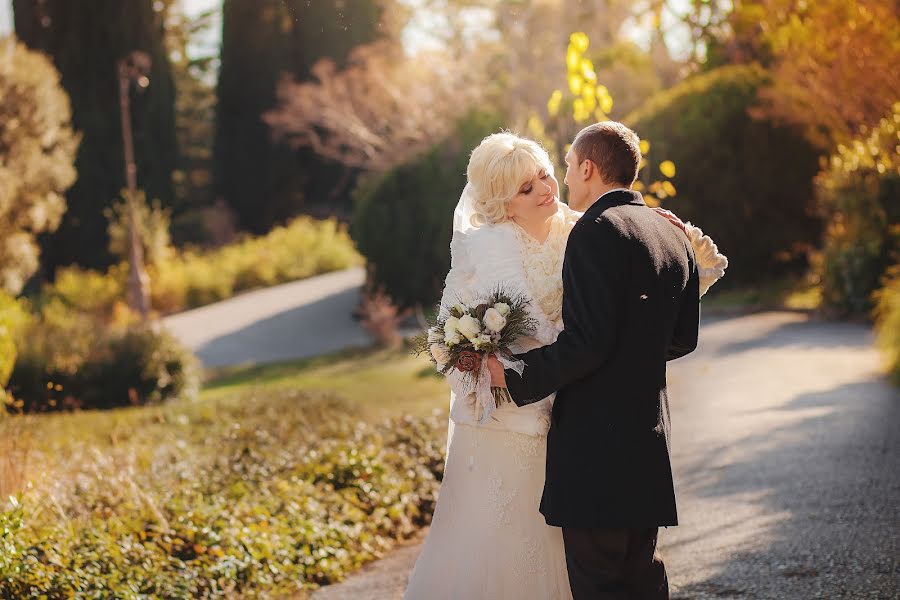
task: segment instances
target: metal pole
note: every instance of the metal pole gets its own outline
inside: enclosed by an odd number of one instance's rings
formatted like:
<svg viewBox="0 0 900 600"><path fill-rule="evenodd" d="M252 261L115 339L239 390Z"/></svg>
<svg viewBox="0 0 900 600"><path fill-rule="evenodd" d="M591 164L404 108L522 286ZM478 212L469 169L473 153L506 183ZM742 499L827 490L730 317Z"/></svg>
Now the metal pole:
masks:
<svg viewBox="0 0 900 600"><path fill-rule="evenodd" d="M128 294L129 305L145 319L149 315L150 305L149 297L150 291L150 281L144 265L144 254L138 227L138 220L136 200L137 186L136 178L137 170L134 156L133 139L130 110L130 87L132 79L127 58L119 60L118 67L121 122L125 164L125 173L127 188L127 202L129 214L129 261Z"/></svg>

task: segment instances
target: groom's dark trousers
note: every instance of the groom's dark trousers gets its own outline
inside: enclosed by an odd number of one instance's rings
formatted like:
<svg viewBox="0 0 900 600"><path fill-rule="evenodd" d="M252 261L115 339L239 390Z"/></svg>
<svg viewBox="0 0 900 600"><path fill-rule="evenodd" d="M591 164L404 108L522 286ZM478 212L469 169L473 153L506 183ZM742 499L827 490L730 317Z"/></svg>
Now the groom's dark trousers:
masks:
<svg viewBox="0 0 900 600"><path fill-rule="evenodd" d="M668 600L668 586L665 568L657 549L657 528L641 529L589 529L563 528L563 533L570 586L575 599L640 600Z"/></svg>
<svg viewBox="0 0 900 600"><path fill-rule="evenodd" d="M602 196L573 227L567 245L563 269L563 319L565 327L555 343L519 356L527 364L522 375L507 369L506 378L512 398L520 406L540 400L556 390L547 445L546 481L540 509L549 525L562 527L573 594L576 600L667 598L666 572L656 553L656 528L678 524L669 452L669 411L666 387L666 362L696 349L699 323L699 276L692 247L683 232L646 206L639 192L619 191Z"/></svg>

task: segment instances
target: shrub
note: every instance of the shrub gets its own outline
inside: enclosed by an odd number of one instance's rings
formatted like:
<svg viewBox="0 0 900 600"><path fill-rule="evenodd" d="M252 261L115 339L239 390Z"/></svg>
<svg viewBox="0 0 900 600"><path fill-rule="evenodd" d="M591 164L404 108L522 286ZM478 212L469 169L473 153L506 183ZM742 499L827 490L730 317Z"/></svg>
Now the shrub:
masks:
<svg viewBox="0 0 900 600"><path fill-rule="evenodd" d="M884 285L875 295L875 324L878 343L886 355L887 363L892 379L896 384L900 385L900 264L895 264L889 271L884 280Z"/></svg>
<svg viewBox="0 0 900 600"><path fill-rule="evenodd" d="M453 137L437 145L422 157L389 172L379 179L361 184L355 192L355 206L351 233L361 252L368 260L374 287L381 288L401 308L433 303L439 298L443 282L450 265L449 245L452 231L452 215L466 182L466 169L471 151L487 135L499 129L500 119L494 114L474 112L461 121Z"/></svg>
<svg viewBox="0 0 900 600"><path fill-rule="evenodd" d="M645 105L624 120L643 138L651 140L653 154L671 159L679 167L673 180L678 195L664 206L700 226L712 236L730 260L729 281L746 283L769 279L773 274L802 268L808 250L817 239L819 224L811 214L814 176L818 168L818 153L799 133L775 123L751 118L750 113L760 87L768 83L768 76L762 68L753 65L723 67L690 78L648 100Z"/></svg>
<svg viewBox="0 0 900 600"><path fill-rule="evenodd" d="M190 249L175 253L169 250L155 252L156 262L147 266L150 277L151 304L155 310L164 314L200 306L228 298L239 291L296 280L360 264L361 260L345 228L333 219L318 221L308 217L300 217L283 227L277 227L265 236L246 239L215 250L203 252ZM112 315L125 300L128 264L123 262L110 268L105 274L73 267L58 269L55 283L44 287L41 302L58 299L67 306L92 313ZM123 237L113 233L114 239ZM161 241L157 246L166 247ZM152 214L147 219L156 219Z"/></svg>
<svg viewBox="0 0 900 600"><path fill-rule="evenodd" d="M16 411L29 413L81 409L101 409L142 404L155 404L180 396L190 397L196 390L199 382L199 369L194 356L165 331L156 331L140 324L108 325L90 315L69 310L56 301L48 305L25 333L29 342L23 346L10 378L11 407Z"/></svg>
<svg viewBox="0 0 900 600"><path fill-rule="evenodd" d="M900 243L900 165L896 149L900 127L900 102L897 102L892 114L882 119L878 126L867 135L846 145L840 145L829 161L829 166L817 177L816 186L819 209L827 224L819 272L823 289L823 301L826 307L842 315L868 315L872 307L872 294L878 287L889 265L896 261Z"/></svg>
<svg viewBox="0 0 900 600"><path fill-rule="evenodd" d="M155 264L162 261L172 253L170 233L171 219L171 208L163 208L160 201L156 198L149 204L144 191L140 190L134 192L134 214L138 230L138 235L146 264ZM128 199L130 191L123 189L119 200L114 201L111 206L104 209L103 213L108 221L107 231L109 239L109 252L123 261L127 261L130 253L132 208Z"/></svg>
<svg viewBox="0 0 900 600"><path fill-rule="evenodd" d="M124 301L128 265L123 263L112 267L105 273L81 268L77 266L64 267L57 270L53 284L44 286L41 301L45 303L58 300L69 309L111 318L115 310L116 303Z"/></svg>
<svg viewBox="0 0 900 600"><path fill-rule="evenodd" d="M333 219L318 221L308 217L299 217L285 226L275 228L265 236L249 238L207 253L187 251L150 269L153 307L163 313L199 306L227 298L240 291L292 281L357 265L361 261L345 228Z"/></svg>
<svg viewBox="0 0 900 600"><path fill-rule="evenodd" d="M158 404L179 397L189 398L195 396L199 383L199 368L194 356L165 330L156 330L149 326L135 325L121 333L113 332L90 354L75 379L79 390L77 398L81 408L104 409L130 405Z"/></svg>

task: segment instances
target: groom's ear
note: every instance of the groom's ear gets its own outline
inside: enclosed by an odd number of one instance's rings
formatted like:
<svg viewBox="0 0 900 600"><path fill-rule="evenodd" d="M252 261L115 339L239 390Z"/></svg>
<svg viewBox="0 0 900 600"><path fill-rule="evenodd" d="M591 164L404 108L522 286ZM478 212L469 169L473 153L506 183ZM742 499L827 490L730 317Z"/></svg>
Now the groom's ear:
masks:
<svg viewBox="0 0 900 600"><path fill-rule="evenodd" d="M581 170L584 180L588 180L592 178L595 173L596 173L597 169L596 165L589 159L585 159L581 165Z"/></svg>

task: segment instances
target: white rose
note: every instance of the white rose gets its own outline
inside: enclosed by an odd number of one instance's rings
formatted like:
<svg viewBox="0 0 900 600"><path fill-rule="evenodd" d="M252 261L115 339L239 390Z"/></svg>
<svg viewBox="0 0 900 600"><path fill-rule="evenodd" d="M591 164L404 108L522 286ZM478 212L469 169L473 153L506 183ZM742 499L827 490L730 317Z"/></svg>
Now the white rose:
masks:
<svg viewBox="0 0 900 600"><path fill-rule="evenodd" d="M497 333L501 331L506 325L506 318L495 308L490 308L485 312L484 319L484 324L489 331Z"/></svg>
<svg viewBox="0 0 900 600"><path fill-rule="evenodd" d="M465 306L460 303L456 303L451 307L451 311L456 314L462 315L466 314L467 310Z"/></svg>
<svg viewBox="0 0 900 600"><path fill-rule="evenodd" d="M505 303L496 303L493 307L496 311L500 313L501 316L505 317L509 313L510 309L509 305Z"/></svg>
<svg viewBox="0 0 900 600"><path fill-rule="evenodd" d="M462 339L458 332L454 331L452 332L445 332L444 342L448 346L454 346L460 344L462 341Z"/></svg>
<svg viewBox="0 0 900 600"><path fill-rule="evenodd" d="M444 329L445 335L452 335L456 334L459 330L459 319L451 316L445 321L444 325Z"/></svg>
<svg viewBox="0 0 900 600"><path fill-rule="evenodd" d="M470 315L465 315L459 319L459 323L457 328L458 332L470 340L473 340L481 333L482 329L480 321Z"/></svg>
<svg viewBox="0 0 900 600"><path fill-rule="evenodd" d="M430 351L439 368L443 368L449 360L449 352L446 346L442 344L435 343L430 346Z"/></svg>
<svg viewBox="0 0 900 600"><path fill-rule="evenodd" d="M472 340L473 344L476 350L481 350L488 346L490 346L492 342L491 336L483 334Z"/></svg>

